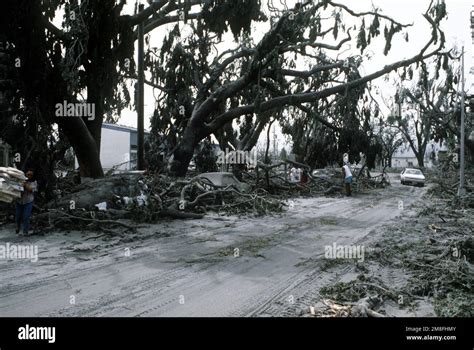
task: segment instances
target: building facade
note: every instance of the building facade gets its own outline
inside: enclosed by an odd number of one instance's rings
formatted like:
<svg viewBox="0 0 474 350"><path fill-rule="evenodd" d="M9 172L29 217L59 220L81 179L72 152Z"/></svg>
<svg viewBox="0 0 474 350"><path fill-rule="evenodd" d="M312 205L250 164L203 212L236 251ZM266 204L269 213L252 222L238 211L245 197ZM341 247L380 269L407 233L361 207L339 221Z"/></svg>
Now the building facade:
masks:
<svg viewBox="0 0 474 350"><path fill-rule="evenodd" d="M435 166L444 156L448 151L447 147L443 144L438 143L431 141L427 145L424 157L424 168L431 168ZM392 157L392 167L394 168L419 167L418 161L412 149L408 146L396 152Z"/></svg>
<svg viewBox="0 0 474 350"><path fill-rule="evenodd" d="M136 168L137 164L138 138L138 133L137 129L130 127L122 126L114 124L104 123L102 127L101 150L101 162L104 170L106 171L114 168L118 170L131 170ZM145 138L149 137L149 132L145 132Z"/></svg>
<svg viewBox="0 0 474 350"><path fill-rule="evenodd" d="M135 169L137 165L138 135L138 131L134 128L115 124L103 123L102 130L100 153L101 162L104 172L113 169L121 171L126 171ZM145 132L145 138L149 137L149 132ZM78 167L77 158L76 160L76 168Z"/></svg>

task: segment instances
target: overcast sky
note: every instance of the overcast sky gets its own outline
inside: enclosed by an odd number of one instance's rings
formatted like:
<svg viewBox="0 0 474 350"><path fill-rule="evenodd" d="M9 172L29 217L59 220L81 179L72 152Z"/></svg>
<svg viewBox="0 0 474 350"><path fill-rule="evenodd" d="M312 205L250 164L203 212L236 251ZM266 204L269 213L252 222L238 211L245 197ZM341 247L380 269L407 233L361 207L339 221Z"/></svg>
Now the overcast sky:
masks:
<svg viewBox="0 0 474 350"><path fill-rule="evenodd" d="M379 69L385 65L412 56L425 45L430 35L430 27L422 15L426 10L430 0L339 0L339 3L345 4L355 11L364 11L371 10L373 5L380 8L384 14L388 15L400 22L406 24L413 23L413 27L408 29L409 37L408 44L401 35L394 37L392 49L387 57L383 55L384 40L383 35L366 51L371 54L372 58L362 66L361 73L367 74ZM446 35L447 43L446 47L450 48L456 45L460 47L464 45L466 53L466 79L468 88L474 80L469 78L469 71L473 61L472 56L472 46L470 26L470 13L472 9L473 2L469 0L446 0L448 19L443 22L443 28ZM145 105L145 126L149 129L149 119L154 109L154 99L152 89L146 87ZM388 83L382 78L376 81L375 85L380 87L380 91L386 99L393 95L393 84ZM125 110L119 122L121 124L136 127L136 111ZM152 43L158 47L163 36L170 27L158 29L152 33ZM268 23L254 25L254 37L256 41L268 31ZM344 46L347 55L360 53L353 43ZM229 45L234 45L230 34L227 38ZM288 0L287 2L290 8L293 2Z"/></svg>

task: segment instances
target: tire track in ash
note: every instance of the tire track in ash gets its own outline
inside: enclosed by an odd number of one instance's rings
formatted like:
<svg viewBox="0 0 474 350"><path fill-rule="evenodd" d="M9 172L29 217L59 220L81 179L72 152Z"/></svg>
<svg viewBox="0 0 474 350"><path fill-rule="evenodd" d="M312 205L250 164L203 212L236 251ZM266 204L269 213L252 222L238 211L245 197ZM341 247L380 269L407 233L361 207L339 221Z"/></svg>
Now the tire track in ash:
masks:
<svg viewBox="0 0 474 350"><path fill-rule="evenodd" d="M271 305L273 301L280 300L295 290L301 289L303 284L313 289L315 274L307 270L285 275L286 269L278 269L272 266L272 276L266 281L259 280L257 287L250 281L240 280L232 281L233 274L249 274L250 271L261 268L263 262L258 259L251 259L243 262L237 260L223 261L213 267L207 264L197 269L186 270L180 276L171 274L167 286L163 287L166 282L158 275L152 275L143 286L141 295L137 297L134 292L126 289L119 295L112 298L104 298L91 307L94 311L90 315L111 316L123 314L125 308L130 311L129 315L140 316L230 316L255 315L264 310L266 305ZM298 229L304 231L313 225L314 219L311 215L298 222ZM294 245L300 241L304 244L305 238L294 238L294 232L284 231L282 235ZM362 212L358 206L348 207L344 214L353 213L352 216L365 214L367 210L372 208L368 207ZM240 290L246 286L246 293L242 299L234 293L229 294L229 290ZM179 295L185 296L185 302L182 306L178 304ZM281 218L278 223L288 225L288 218ZM286 250L290 242L286 241L283 246ZM334 208L328 208L327 212L332 213ZM215 274L215 279L209 278L210 274ZM224 273L230 269L233 273ZM138 280L134 285L141 285ZM328 275L329 280L334 276ZM340 202L348 203L344 199ZM323 209L322 214L327 214Z"/></svg>
<svg viewBox="0 0 474 350"><path fill-rule="evenodd" d="M336 270L330 268L329 271L321 270L317 263L315 268L306 269L300 276L295 276L295 282L279 293L274 295L258 308L249 312L244 316L287 316L291 317L298 316L303 313L308 313L310 306L314 305L315 300L319 299L319 291L323 286L341 281L342 276L347 279L347 275L353 267L350 265L341 266ZM421 196L426 193L426 189L418 189L402 187L400 194L398 186L394 186L396 187L387 193L390 197L390 201L402 199L407 207L421 200ZM373 235L374 228L396 220L396 216L378 222L374 225L367 229L363 235L357 235L353 239L339 244L362 244L366 238ZM364 217L367 216L366 211L355 210L356 213ZM370 205L364 209L374 209L375 207ZM293 303L287 298L291 295ZM393 203L390 203L389 207L393 207ZM318 255L321 259L323 254ZM385 200L380 204L384 205Z"/></svg>
<svg viewBox="0 0 474 350"><path fill-rule="evenodd" d="M419 192L404 190L399 193L394 190L386 190L375 196L362 196L351 199L318 198L300 201L298 210L269 218L247 218L242 223L235 219L222 225L213 222L208 228L205 221L190 223L183 222L167 228L172 234L168 237L156 238L152 235L136 249L132 258L111 260L106 258L91 261L59 270L56 277L42 280L43 275L39 275L36 280L16 286L12 284L6 294L0 291L0 313L17 316L39 316L50 315L73 316L233 316L290 315L295 306L285 309L285 298L289 295L294 295L297 307L306 307L311 297L311 291L336 277L332 273L322 274L319 268L315 269L310 266L297 266L302 260L317 259L324 250L324 245L336 241L340 244L351 243L361 240L377 225L389 219L382 213L389 211L394 216L398 198L416 197ZM266 241L268 237L268 242L249 253L243 250L243 256L236 259L217 255L224 248L254 246L252 240ZM334 227L321 225L321 218L333 217L339 221ZM77 296L77 304L71 306L66 302L73 291ZM185 296L185 304L179 304L179 295ZM74 265L73 261L67 257L68 265Z"/></svg>

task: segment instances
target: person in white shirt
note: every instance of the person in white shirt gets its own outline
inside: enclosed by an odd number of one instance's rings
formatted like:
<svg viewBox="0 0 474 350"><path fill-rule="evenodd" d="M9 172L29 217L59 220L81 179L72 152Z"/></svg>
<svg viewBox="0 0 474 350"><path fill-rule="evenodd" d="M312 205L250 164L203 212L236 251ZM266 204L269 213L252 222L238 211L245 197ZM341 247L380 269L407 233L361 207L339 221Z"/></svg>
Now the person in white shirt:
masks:
<svg viewBox="0 0 474 350"><path fill-rule="evenodd" d="M300 181L301 183L302 169L300 168L296 168L296 171L295 182L299 183Z"/></svg>
<svg viewBox="0 0 474 350"><path fill-rule="evenodd" d="M344 186L345 188L346 196L350 196L352 195L351 192L352 174L349 166L348 163L345 163L342 168L342 172L344 180Z"/></svg>
<svg viewBox="0 0 474 350"><path fill-rule="evenodd" d="M290 180L292 183L296 183L299 182L299 170L297 168L293 167L292 167L290 171Z"/></svg>

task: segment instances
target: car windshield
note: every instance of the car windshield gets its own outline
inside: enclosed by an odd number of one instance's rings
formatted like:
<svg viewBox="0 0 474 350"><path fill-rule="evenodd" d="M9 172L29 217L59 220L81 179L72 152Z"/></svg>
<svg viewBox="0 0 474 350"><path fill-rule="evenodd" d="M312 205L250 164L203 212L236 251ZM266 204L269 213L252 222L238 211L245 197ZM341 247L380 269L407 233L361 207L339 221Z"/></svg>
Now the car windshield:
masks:
<svg viewBox="0 0 474 350"><path fill-rule="evenodd" d="M420 175L422 175L422 172L420 170L412 169L407 169L405 172L405 174Z"/></svg>

